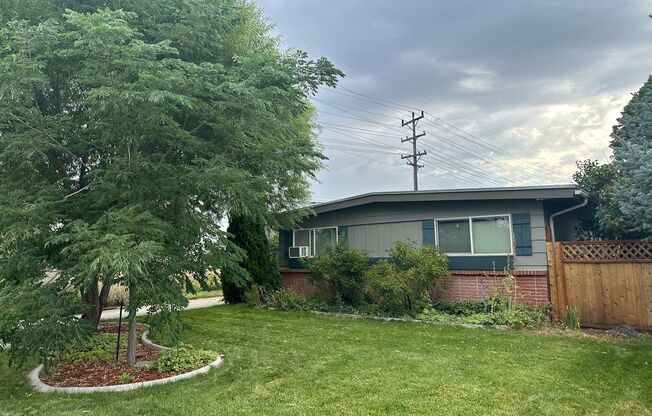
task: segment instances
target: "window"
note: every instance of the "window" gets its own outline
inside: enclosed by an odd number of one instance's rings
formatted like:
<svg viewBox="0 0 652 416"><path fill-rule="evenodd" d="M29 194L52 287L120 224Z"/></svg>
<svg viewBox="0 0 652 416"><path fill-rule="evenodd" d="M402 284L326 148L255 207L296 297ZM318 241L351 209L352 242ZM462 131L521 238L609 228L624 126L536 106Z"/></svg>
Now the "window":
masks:
<svg viewBox="0 0 652 416"><path fill-rule="evenodd" d="M327 228L305 229L294 231L294 241L293 246L304 246L309 247L308 254L311 256L322 253L325 247L337 243L337 227L329 227Z"/></svg>
<svg viewBox="0 0 652 416"><path fill-rule="evenodd" d="M494 216L473 217L461 219L448 219L436 221L437 242L440 248L446 253L464 255L503 255L512 254L512 236L510 215L496 215Z"/></svg>
<svg viewBox="0 0 652 416"><path fill-rule="evenodd" d="M471 245L469 219L464 220L444 221L438 222L439 245L442 250L447 253L471 253Z"/></svg>

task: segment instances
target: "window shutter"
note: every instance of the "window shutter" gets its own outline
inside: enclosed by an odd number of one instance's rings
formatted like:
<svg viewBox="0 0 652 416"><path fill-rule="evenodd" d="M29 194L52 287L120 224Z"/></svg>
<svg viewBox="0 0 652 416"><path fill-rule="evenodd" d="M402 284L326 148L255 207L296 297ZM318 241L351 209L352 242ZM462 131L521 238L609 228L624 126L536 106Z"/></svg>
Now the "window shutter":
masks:
<svg viewBox="0 0 652 416"><path fill-rule="evenodd" d="M348 243L348 226L338 226L338 243L340 242L344 243Z"/></svg>
<svg viewBox="0 0 652 416"><path fill-rule="evenodd" d="M435 245L434 223L434 219L428 220L422 220L422 243L425 245Z"/></svg>
<svg viewBox="0 0 652 416"><path fill-rule="evenodd" d="M512 214L513 230L514 235L515 253L518 256L532 256L532 243L531 232L530 213L518 213L516 214Z"/></svg>
<svg viewBox="0 0 652 416"><path fill-rule="evenodd" d="M289 258L289 247L291 247L293 243L293 234L292 230L280 230L280 234L282 239L283 245L283 254L285 259Z"/></svg>

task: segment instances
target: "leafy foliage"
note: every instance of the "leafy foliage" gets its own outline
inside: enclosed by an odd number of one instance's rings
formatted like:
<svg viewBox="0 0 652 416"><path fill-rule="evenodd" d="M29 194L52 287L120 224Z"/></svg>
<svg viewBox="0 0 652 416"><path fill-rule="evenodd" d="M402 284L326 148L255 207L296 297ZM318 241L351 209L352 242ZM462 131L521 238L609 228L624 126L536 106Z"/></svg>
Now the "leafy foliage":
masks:
<svg viewBox="0 0 652 416"><path fill-rule="evenodd" d="M269 305L274 308L282 311L301 310L306 310L306 299L299 295L295 292L289 289L282 289L272 294L270 298Z"/></svg>
<svg viewBox="0 0 652 416"><path fill-rule="evenodd" d="M272 253L264 222L249 217L233 216L229 222L228 232L233 243L244 251L245 256L238 265L248 273L248 280L240 279L240 274L227 268L222 271L222 284L225 301L229 303L239 303L245 300L245 293L254 285L263 291L273 291L279 289L281 285L281 281L276 258Z"/></svg>
<svg viewBox="0 0 652 416"><path fill-rule="evenodd" d="M629 221L626 231L640 233L643 238L652 239L652 75L646 82L625 107L613 131L611 144L614 154L614 165L620 174L614 188L614 196L620 210Z"/></svg>
<svg viewBox="0 0 652 416"><path fill-rule="evenodd" d="M388 312L396 313L400 311L411 313L416 311L422 298L427 298L427 290L433 287L436 280L448 276L448 259L436 246L425 245L418 249L412 243L404 241L397 241L389 252L389 260L384 260L373 266L366 275L367 280L365 292L370 299Z"/></svg>
<svg viewBox="0 0 652 416"><path fill-rule="evenodd" d="M67 292L57 284L43 285L35 285L23 284L19 286L8 285L0 288L0 340L12 346L8 351L10 356L10 364L23 365L29 357L34 357L44 364L47 370L56 361L61 354L68 350L69 344L86 340L90 337L91 331L87 324L73 315L82 307L75 293Z"/></svg>
<svg viewBox="0 0 652 416"><path fill-rule="evenodd" d="M628 231L631 227L631 219L621 211L614 193L615 186L620 174L613 163L600 164L597 160L586 160L577 162L577 170L573 175L574 181L584 190L588 192L597 205L596 212L594 216L582 220L578 234L583 240L600 239L634 239L640 237L639 233Z"/></svg>
<svg viewBox="0 0 652 416"><path fill-rule="evenodd" d="M136 379L136 378L133 374L127 373L123 373L118 376L117 380L119 384L126 384L133 383Z"/></svg>
<svg viewBox="0 0 652 416"><path fill-rule="evenodd" d="M300 51L280 52L259 9L252 2L236 0L139 0L65 0L61 1L23 0L6 2L0 13L0 293L2 339L13 344L11 354L21 361L34 354L44 359L81 331L75 316L88 308L51 297L40 304L18 294L39 291L47 269L58 269L56 288L87 292L101 283L123 285L133 291L129 311L148 304L154 310L177 310L187 304L183 294L190 277L205 282L207 270L229 269L246 276L238 265L245 255L217 225L227 215L248 215L267 223L290 225L305 212L293 209L308 201L309 181L322 166L323 155L314 139L314 111L307 99L322 85L333 86L343 74L324 59L311 61ZM52 342L41 347L35 328L52 335ZM291 213L282 217L273 215L281 210ZM43 320L24 324L39 315Z"/></svg>
<svg viewBox="0 0 652 416"><path fill-rule="evenodd" d="M72 344L67 352L61 356L61 360L68 362L75 363L102 361L113 361L115 358L115 354L117 343L117 335L108 333L98 333L85 340ZM126 348L127 342L126 337L121 337L120 348L122 349Z"/></svg>
<svg viewBox="0 0 652 416"><path fill-rule="evenodd" d="M341 242L336 245L329 245L319 254L311 258L303 259L306 268L310 270L310 277L311 281L328 293L340 299L344 304L357 305L363 301L363 294L365 274L369 266L369 258L366 254L351 247L346 242Z"/></svg>
<svg viewBox="0 0 652 416"><path fill-rule="evenodd" d="M428 322L438 323L459 324L484 325L500 325L518 328L535 328L547 325L550 321L547 312L545 308L532 308L521 306L520 307L489 312L476 312L471 314L451 315L432 307L426 307L416 318Z"/></svg>
<svg viewBox="0 0 652 416"><path fill-rule="evenodd" d="M160 354L153 364L153 369L160 372L179 373L191 371L202 367L216 360L217 354L212 351L201 349L197 349L189 345L180 345L179 347L166 351Z"/></svg>

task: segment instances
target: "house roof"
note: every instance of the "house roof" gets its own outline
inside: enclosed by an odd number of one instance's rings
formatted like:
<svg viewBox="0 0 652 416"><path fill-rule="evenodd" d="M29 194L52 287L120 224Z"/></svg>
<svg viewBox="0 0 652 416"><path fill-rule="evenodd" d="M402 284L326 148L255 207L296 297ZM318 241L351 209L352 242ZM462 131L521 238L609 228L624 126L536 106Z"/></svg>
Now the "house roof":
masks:
<svg viewBox="0 0 652 416"><path fill-rule="evenodd" d="M402 191L372 192L313 205L312 209L317 214L371 203L384 202L463 201L496 200L506 200L513 199L517 200L530 199L540 200L563 199L573 199L579 196L586 198L590 196L574 184L557 185L483 188L471 188L436 190Z"/></svg>

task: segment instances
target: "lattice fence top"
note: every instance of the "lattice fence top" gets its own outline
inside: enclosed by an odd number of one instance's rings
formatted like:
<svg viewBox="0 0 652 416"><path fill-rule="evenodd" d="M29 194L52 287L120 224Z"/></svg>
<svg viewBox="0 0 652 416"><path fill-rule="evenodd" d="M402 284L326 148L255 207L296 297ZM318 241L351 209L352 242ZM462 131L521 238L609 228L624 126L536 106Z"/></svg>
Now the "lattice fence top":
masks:
<svg viewBox="0 0 652 416"><path fill-rule="evenodd" d="M566 242L562 243L564 260L574 262L652 262L652 242L630 241L597 241L593 242Z"/></svg>

